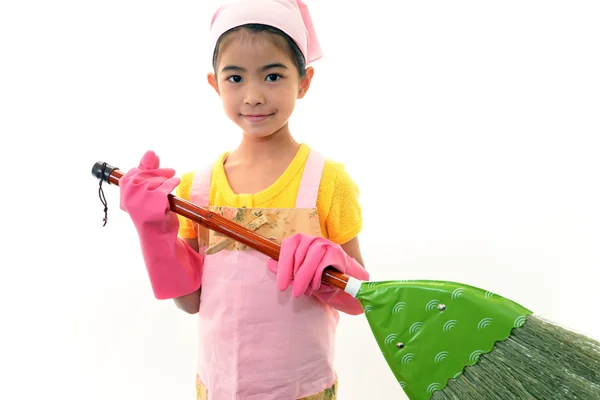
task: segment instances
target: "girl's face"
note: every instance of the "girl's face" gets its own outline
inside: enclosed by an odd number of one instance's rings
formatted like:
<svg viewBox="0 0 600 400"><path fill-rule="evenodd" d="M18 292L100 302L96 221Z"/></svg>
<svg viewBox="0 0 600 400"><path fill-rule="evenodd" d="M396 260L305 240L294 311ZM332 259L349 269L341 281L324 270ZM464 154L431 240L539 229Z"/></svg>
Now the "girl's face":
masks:
<svg viewBox="0 0 600 400"><path fill-rule="evenodd" d="M243 30L232 33L220 46L216 74L209 74L208 81L221 97L226 115L243 130L245 134L257 138L263 138L286 129L288 121L294 109L296 100L302 98L308 89L313 73L312 67L307 68L306 77L300 78L299 73L288 53L284 49L286 44L283 39L271 34L252 34ZM281 39L281 43L273 42Z"/></svg>

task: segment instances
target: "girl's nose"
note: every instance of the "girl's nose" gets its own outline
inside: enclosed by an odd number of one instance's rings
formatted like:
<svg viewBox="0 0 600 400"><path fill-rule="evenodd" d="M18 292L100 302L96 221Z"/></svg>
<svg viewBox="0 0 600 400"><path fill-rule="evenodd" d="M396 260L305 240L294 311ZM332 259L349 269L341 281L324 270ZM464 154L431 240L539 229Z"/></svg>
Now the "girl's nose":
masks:
<svg viewBox="0 0 600 400"><path fill-rule="evenodd" d="M245 104L252 105L252 106L264 104L265 99L264 98L264 93L259 85L255 84L247 85L244 100Z"/></svg>

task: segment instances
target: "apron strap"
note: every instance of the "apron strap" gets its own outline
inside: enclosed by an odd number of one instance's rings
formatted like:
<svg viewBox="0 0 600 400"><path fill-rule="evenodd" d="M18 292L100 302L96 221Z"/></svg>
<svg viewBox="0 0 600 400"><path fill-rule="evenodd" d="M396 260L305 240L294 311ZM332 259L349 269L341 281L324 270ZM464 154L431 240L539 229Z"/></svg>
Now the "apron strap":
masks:
<svg viewBox="0 0 600 400"><path fill-rule="evenodd" d="M319 153L313 150L311 150L307 159L299 189L296 201L296 208L314 208L316 207L319 188L321 180L322 174L326 159Z"/></svg>
<svg viewBox="0 0 600 400"><path fill-rule="evenodd" d="M206 167L200 169L195 172L190 191L190 202L191 202L201 207L206 207L209 205L210 193L210 189L212 173L212 163L210 166Z"/></svg>

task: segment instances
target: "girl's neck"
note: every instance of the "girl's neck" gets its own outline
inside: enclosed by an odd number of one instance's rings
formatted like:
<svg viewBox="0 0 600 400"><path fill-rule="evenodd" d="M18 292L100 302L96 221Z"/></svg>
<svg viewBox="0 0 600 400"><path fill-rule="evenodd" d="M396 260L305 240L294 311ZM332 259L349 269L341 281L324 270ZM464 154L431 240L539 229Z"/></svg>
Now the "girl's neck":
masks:
<svg viewBox="0 0 600 400"><path fill-rule="evenodd" d="M237 148L229 154L226 161L238 164L252 164L258 161L264 162L273 161L284 158L287 159L294 156L298 150L300 144L292 137L287 124L278 131L266 137L260 138L252 137L248 135L244 134L241 142Z"/></svg>

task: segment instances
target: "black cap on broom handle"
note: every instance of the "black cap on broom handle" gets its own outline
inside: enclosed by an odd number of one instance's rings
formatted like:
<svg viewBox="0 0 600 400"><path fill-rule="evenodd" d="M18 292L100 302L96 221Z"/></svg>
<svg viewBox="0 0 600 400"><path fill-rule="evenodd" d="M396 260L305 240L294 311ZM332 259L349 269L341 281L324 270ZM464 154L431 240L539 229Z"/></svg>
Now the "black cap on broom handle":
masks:
<svg viewBox="0 0 600 400"><path fill-rule="evenodd" d="M236 223L225 218L220 215L171 194L168 197L171 211L198 223L205 228L221 233L266 255L278 261L281 248L278 244ZM119 169L105 162L96 162L92 169L92 175L102 182L118 186L120 179L124 174ZM322 282L345 291L350 277L330 267L325 269L322 278Z"/></svg>

